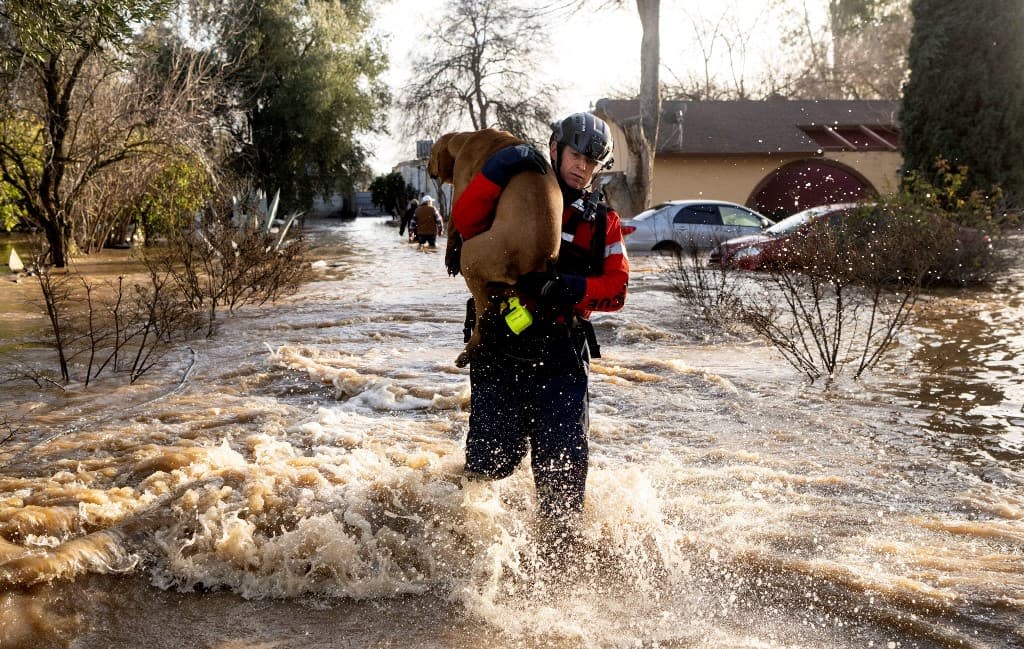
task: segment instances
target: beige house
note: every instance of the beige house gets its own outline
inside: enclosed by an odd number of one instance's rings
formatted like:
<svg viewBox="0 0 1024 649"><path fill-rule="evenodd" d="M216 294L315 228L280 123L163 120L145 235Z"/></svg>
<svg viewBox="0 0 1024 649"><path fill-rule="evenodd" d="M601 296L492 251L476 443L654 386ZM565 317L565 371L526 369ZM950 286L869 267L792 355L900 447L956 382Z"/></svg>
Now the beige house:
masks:
<svg viewBox="0 0 1024 649"><path fill-rule="evenodd" d="M651 205L674 199L721 199L743 204L775 219L815 205L848 201L897 189L901 162L897 101L793 100L782 99L761 101L664 101L655 156ZM638 101L601 99L593 111L611 125L617 161L609 173L623 178L628 157L623 126L638 121ZM617 209L625 206L618 205L610 190L610 200Z"/></svg>

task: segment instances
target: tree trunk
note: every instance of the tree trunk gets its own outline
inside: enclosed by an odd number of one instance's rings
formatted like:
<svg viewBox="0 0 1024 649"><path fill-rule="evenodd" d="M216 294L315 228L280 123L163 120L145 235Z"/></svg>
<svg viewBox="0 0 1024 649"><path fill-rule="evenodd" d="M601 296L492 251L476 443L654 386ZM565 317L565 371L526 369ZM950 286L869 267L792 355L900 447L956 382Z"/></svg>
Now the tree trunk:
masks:
<svg viewBox="0 0 1024 649"><path fill-rule="evenodd" d="M41 220L41 222L49 249L47 255L50 263L58 268L66 267L69 256L69 242L72 235L71 226L62 219L55 217L48 217Z"/></svg>
<svg viewBox="0 0 1024 649"><path fill-rule="evenodd" d="M832 54L831 67L826 63L823 69L830 70L826 86L827 90L831 96L838 98L846 98L842 81L846 75L846 65L848 56L847 49L847 42L849 38L849 19L843 12L841 4L838 0L831 0L829 10L832 38Z"/></svg>
<svg viewBox="0 0 1024 649"><path fill-rule="evenodd" d="M641 50L641 77L639 103L639 119L636 133L627 135L631 145L631 170L626 180L629 186L632 212L638 213L647 207L651 200L654 160L660 120L661 106L659 76L660 54L659 22L660 16L660 0L637 0L637 7L643 30Z"/></svg>

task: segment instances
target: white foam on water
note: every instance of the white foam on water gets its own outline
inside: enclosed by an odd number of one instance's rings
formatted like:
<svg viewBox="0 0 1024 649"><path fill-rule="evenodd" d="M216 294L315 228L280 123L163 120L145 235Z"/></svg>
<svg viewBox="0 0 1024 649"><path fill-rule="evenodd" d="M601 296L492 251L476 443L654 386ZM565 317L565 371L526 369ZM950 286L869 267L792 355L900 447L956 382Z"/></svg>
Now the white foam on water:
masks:
<svg viewBox="0 0 1024 649"><path fill-rule="evenodd" d="M152 386L78 386L65 409L35 421L67 432L35 448L39 436L0 449L11 468L0 478L0 585L15 588L92 573L140 572L162 589L228 590L269 605L277 598L342 608L348 600L388 601L415 622L399 622L389 641L400 647L414 624L425 624L419 602L446 598L468 622L496 632L508 646L634 647L638 646L859 648L890 641L931 648L925 639L969 645L990 626L1002 634L1024 604L1019 596L1022 547L1019 473L1008 461L985 472L932 444L910 416L847 394L815 392L762 347L703 344L681 325L676 303L649 280L620 313L594 317L605 354L591 365L591 465L580 547L569 567L553 565L538 549L533 481L527 462L506 480L468 484L460 477L470 401L468 372L452 365L461 345L462 280L445 277L437 256L390 251L397 256L369 269L360 260L344 282L319 281L272 315L224 322L223 337L199 347L198 365L185 390L149 403L159 386L178 381L180 370L152 378ZM367 249L387 248L368 238Z"/></svg>

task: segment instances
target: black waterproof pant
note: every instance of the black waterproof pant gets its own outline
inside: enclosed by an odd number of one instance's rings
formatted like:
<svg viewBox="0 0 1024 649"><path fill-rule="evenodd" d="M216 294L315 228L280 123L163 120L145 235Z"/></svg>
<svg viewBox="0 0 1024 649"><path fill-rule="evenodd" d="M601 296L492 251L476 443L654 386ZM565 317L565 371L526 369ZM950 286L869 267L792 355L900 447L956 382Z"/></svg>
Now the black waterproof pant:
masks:
<svg viewBox="0 0 1024 649"><path fill-rule="evenodd" d="M494 479L504 478L513 472L529 450L541 518L555 520L573 519L583 508L588 461L588 386L589 360L582 336L565 334L544 338L533 350L540 352L532 359L485 351L475 355L471 362L471 410L466 447L466 470Z"/></svg>

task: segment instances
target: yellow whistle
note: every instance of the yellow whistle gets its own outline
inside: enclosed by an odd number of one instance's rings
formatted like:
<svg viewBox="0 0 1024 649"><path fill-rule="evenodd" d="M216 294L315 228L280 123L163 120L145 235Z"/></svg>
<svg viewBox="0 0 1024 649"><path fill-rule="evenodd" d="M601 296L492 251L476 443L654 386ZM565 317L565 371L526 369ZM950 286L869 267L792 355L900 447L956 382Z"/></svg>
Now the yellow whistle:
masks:
<svg viewBox="0 0 1024 649"><path fill-rule="evenodd" d="M506 302L508 310L505 314L505 320L512 332L517 335L527 328L532 325L533 321L532 315L527 308L522 305L517 296L512 296Z"/></svg>

